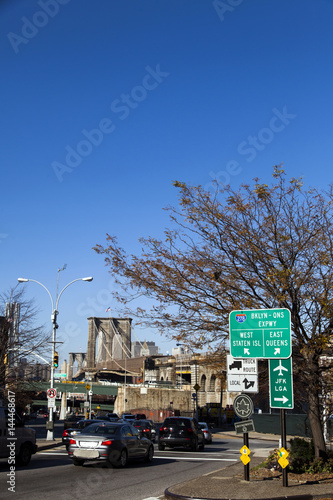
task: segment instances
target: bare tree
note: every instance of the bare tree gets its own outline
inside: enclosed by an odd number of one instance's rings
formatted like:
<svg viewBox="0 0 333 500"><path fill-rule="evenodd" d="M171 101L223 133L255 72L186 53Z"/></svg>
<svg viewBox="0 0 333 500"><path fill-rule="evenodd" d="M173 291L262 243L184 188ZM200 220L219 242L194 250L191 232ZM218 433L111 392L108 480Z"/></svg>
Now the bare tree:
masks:
<svg viewBox="0 0 333 500"><path fill-rule="evenodd" d="M25 289L21 287L17 290L16 287L0 295L0 388L11 387L15 387L18 391L22 386L23 381L20 372L21 363L23 358L30 363L37 361L45 364L45 357L48 347L47 345L48 337L45 333L43 327L35 325L36 317L38 312L32 300L25 300ZM27 380L24 379L25 389L27 389Z"/></svg>
<svg viewBox="0 0 333 500"><path fill-rule="evenodd" d="M219 342L223 345L229 336L228 317L232 310L287 308L291 311L293 343L297 357L297 368L295 375L301 383L306 394L309 418L317 457L325 455L325 445L322 428L321 409L321 396L323 389L323 367L320 360L330 346L333 322L333 191L331 186L326 192L304 188L301 179L287 179L282 167L275 167L271 187L254 178L253 185L242 185L237 191L228 186L217 190L215 194L208 193L200 186L192 187L180 182L174 182L180 193L179 208L168 207L173 228L166 230L163 242L152 237L141 240L143 248L141 256L127 256L114 237L107 235L107 246L96 245L95 250L105 256L106 264L124 293L115 295L123 304L131 306L132 299L143 295L155 301L149 311L138 307L135 312L145 324L154 327L178 340L190 342L197 347Z"/></svg>

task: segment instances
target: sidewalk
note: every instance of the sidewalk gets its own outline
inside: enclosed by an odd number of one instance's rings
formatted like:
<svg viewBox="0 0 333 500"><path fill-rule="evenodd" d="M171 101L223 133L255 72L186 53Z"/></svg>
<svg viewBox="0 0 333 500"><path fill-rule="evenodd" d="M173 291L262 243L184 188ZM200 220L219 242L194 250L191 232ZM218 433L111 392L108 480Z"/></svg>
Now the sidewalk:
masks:
<svg viewBox="0 0 333 500"><path fill-rule="evenodd" d="M301 484L288 479L288 487L283 487L282 479L274 479L266 480L252 479L249 481L244 481L244 466L240 461L227 467L199 477L192 480L169 487L165 492L165 499L169 500L173 499L182 500L271 500L271 499L278 500L286 499L295 500L325 500L333 500L333 482L328 483L310 484ZM254 439L271 440L276 441L276 447L279 447L279 436L275 435L252 432L249 435L250 440ZM267 455L267 450L262 450L258 449L251 457L250 469L255 466L260 464ZM213 438L218 439L223 439L223 436L236 438L236 432L230 431L214 433ZM290 437L287 435L287 443Z"/></svg>
<svg viewBox="0 0 333 500"><path fill-rule="evenodd" d="M50 448L52 448L62 446L62 438L56 438L53 440L41 439L37 439L36 442L38 447L37 452L40 451Z"/></svg>

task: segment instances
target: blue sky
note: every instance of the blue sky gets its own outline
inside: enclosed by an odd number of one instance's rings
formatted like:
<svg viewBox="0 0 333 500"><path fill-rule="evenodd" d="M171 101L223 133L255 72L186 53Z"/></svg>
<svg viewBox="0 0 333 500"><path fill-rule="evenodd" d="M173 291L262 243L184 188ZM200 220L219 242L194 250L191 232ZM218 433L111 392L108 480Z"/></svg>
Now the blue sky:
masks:
<svg viewBox="0 0 333 500"><path fill-rule="evenodd" d="M66 289L59 302L59 337L64 343L58 350L62 362L69 352L86 351L89 316L104 316L108 306L117 317L121 312L110 296L114 285L102 258L91 249L97 243L104 244L106 232L115 236L128 253L139 253L138 237L143 236L161 237L169 219L163 208L177 203L177 192L171 182L178 180L210 189L212 179L230 183L234 188L257 177L270 182L273 165L282 163L290 176L303 176L306 184L325 188L332 180L333 105L332 100L333 0L221 0L7 0L0 3L1 109L1 141L0 156L2 179L0 241L2 293L15 285L21 276L41 281L55 296L58 269L66 263L68 268L59 273L60 289L75 278L94 276L93 283L77 282ZM51 302L45 291L34 282L26 285L27 298L34 298L40 310L39 321L50 327ZM175 345L167 339L135 327L133 340L154 340L164 353Z"/></svg>

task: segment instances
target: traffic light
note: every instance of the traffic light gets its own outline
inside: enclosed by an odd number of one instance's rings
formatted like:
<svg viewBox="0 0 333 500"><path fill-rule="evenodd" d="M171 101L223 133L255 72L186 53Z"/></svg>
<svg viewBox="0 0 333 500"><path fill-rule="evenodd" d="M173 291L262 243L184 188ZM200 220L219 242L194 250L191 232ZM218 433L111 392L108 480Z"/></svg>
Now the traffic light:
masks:
<svg viewBox="0 0 333 500"><path fill-rule="evenodd" d="M58 368L59 357L57 352L55 352L54 355L54 368Z"/></svg>

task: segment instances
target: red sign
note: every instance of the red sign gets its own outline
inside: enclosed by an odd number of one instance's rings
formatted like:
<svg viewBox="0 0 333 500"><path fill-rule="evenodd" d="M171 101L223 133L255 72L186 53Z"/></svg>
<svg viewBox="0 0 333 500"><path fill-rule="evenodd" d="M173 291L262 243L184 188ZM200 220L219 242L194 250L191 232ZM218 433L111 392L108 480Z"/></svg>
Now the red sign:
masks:
<svg viewBox="0 0 333 500"><path fill-rule="evenodd" d="M47 391L47 397L50 398L55 398L57 393L56 389L54 388L49 388Z"/></svg>

